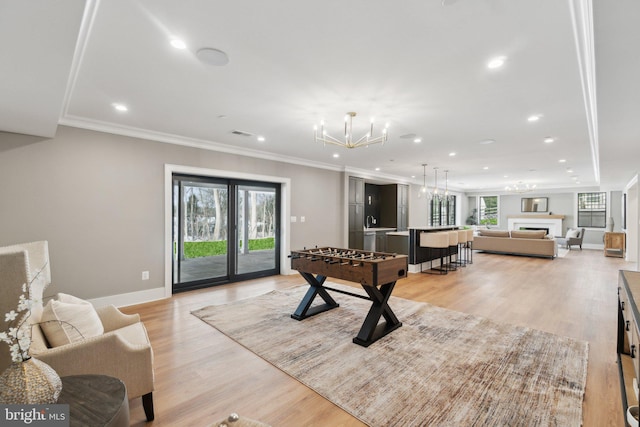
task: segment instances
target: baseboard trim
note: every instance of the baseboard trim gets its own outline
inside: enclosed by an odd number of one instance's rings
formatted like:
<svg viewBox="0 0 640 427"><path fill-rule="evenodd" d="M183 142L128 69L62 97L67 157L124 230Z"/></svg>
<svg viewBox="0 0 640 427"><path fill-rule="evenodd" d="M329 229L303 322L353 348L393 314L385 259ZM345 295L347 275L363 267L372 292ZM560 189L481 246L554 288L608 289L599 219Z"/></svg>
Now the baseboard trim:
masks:
<svg viewBox="0 0 640 427"><path fill-rule="evenodd" d="M604 244L593 244L583 243L582 247L584 248L582 249L599 250L604 251ZM574 245L572 249L576 247Z"/></svg>
<svg viewBox="0 0 640 427"><path fill-rule="evenodd" d="M113 305L117 307L122 307L144 303L166 298L164 287L150 289L127 293L107 296L87 300L90 302L96 307L101 307L109 305Z"/></svg>

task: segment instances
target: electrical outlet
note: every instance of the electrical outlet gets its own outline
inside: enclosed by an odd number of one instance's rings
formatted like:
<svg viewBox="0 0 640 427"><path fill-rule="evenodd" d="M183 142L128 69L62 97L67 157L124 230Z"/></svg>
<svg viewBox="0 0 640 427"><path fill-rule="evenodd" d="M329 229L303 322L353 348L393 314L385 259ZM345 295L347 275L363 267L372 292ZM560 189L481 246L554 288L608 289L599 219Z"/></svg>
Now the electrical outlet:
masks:
<svg viewBox="0 0 640 427"><path fill-rule="evenodd" d="M300 222L304 223L306 219L305 216L301 216L300 218Z"/></svg>
<svg viewBox="0 0 640 427"><path fill-rule="evenodd" d="M293 223L297 222L297 217L295 216L291 216L291 222Z"/></svg>
<svg viewBox="0 0 640 427"><path fill-rule="evenodd" d="M143 271L142 274L142 280L149 280L149 271Z"/></svg>

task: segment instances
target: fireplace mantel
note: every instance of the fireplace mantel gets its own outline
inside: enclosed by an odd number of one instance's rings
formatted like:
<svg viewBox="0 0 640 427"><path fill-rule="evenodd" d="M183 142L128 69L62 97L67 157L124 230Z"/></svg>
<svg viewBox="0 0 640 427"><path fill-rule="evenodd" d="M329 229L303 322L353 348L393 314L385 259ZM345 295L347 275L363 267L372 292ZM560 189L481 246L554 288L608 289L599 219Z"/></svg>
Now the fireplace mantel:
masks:
<svg viewBox="0 0 640 427"><path fill-rule="evenodd" d="M563 226L562 222L565 217L564 215L548 215L535 214L531 215L507 215L508 223L508 231L517 230L521 228L534 227L546 228L549 230L549 234L553 236L559 236L563 235Z"/></svg>
<svg viewBox="0 0 640 427"><path fill-rule="evenodd" d="M565 215L551 215L537 214L533 214L531 215L509 215L508 214L507 219L526 219L524 220L531 219L558 219L563 220L565 217Z"/></svg>

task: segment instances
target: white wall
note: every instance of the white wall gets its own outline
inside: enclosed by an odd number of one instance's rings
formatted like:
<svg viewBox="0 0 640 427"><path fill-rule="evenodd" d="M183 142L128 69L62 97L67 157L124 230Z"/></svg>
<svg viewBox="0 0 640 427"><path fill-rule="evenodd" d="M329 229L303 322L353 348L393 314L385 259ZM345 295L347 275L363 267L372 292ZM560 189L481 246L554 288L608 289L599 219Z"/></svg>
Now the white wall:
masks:
<svg viewBox="0 0 640 427"><path fill-rule="evenodd" d="M291 215L307 217L305 223L298 222L290 224L290 247L294 249L316 245L340 246L343 239L343 186L340 172L234 155L61 126L53 140L0 132L0 246L36 240L49 240L53 285L47 291L48 295L65 292L89 299L132 293L141 293L163 288L165 262L164 167L169 164L287 178L291 183ZM150 281L141 281L142 270L150 271Z"/></svg>
<svg viewBox="0 0 640 427"><path fill-rule="evenodd" d="M639 256L640 235L639 226L640 201L638 193L638 177L637 174L628 185L625 191L627 194L627 200L626 241L627 245L626 252L626 261L637 263L640 261Z"/></svg>

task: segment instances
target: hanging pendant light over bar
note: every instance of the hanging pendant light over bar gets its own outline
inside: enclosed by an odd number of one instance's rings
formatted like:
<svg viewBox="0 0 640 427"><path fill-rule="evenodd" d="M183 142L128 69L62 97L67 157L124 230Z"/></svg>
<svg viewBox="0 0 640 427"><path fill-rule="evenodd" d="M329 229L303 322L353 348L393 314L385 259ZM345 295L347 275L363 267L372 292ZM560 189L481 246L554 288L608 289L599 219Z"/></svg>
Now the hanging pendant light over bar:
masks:
<svg viewBox="0 0 640 427"><path fill-rule="evenodd" d="M445 170L445 189L444 198L448 201L453 201L454 197L455 196L450 195L448 191L448 170Z"/></svg>
<svg viewBox="0 0 640 427"><path fill-rule="evenodd" d="M324 119L320 123L320 129L318 129L318 125L314 126L314 140L321 143L341 146L347 148L355 148L380 143L384 144L387 140L389 123L387 123L383 129L381 135L377 137L373 137L374 125L374 119L372 118L370 122L370 132L354 141L353 130L353 118L357 115L356 112L348 112L345 117L344 130L344 141L333 137L327 133L324 127L325 126Z"/></svg>
<svg viewBox="0 0 640 427"><path fill-rule="evenodd" d="M427 199L431 199L431 195L428 191L427 185L426 182L426 170L427 164L425 163L426 164L422 164L423 170L423 186L422 186L418 195L419 199L423 194Z"/></svg>
<svg viewBox="0 0 640 427"><path fill-rule="evenodd" d="M436 199L440 199L442 197L441 196L438 192L438 168L436 167L434 167L435 175L435 183L434 188L432 194L432 198Z"/></svg>

